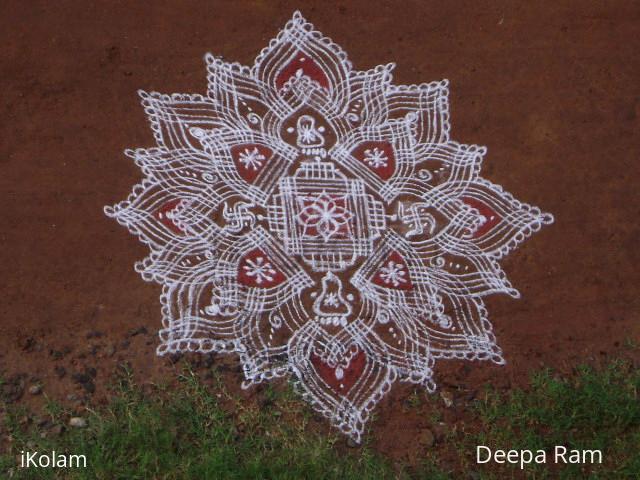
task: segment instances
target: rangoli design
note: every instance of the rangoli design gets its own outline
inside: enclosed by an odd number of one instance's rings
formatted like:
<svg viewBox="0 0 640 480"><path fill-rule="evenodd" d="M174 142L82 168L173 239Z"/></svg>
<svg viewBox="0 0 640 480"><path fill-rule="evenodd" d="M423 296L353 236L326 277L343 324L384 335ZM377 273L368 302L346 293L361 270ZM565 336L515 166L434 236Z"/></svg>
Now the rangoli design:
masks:
<svg viewBox="0 0 640 480"><path fill-rule="evenodd" d="M251 69L207 54L208 88L207 95L140 93L158 147L126 151L146 175L127 200L104 210L149 246L151 254L135 266L145 280L160 282L163 324L158 355L179 351L238 353L246 378L243 387L291 374L306 400L344 432L358 442L371 410L396 381L412 382L434 391L433 370L436 359L489 360L499 364L505 363L495 340L482 297L497 292L519 297L497 262L553 217L519 201L500 187L478 176L485 148L451 141L447 81L408 86L391 84L393 63L365 71L355 70L342 49L313 28L298 12L259 55Z"/></svg>

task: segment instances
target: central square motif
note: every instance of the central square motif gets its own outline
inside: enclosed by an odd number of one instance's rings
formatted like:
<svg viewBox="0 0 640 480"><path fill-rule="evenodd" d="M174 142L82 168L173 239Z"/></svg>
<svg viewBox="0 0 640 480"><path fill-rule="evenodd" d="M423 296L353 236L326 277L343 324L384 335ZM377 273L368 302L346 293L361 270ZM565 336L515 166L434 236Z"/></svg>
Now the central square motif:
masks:
<svg viewBox="0 0 640 480"><path fill-rule="evenodd" d="M385 227L384 205L365 192L364 183L358 179L349 179L337 169L332 162L304 161L292 176L281 179L279 186L280 192L274 196L274 204L269 206L269 221L271 229L283 239L287 254L298 255L315 271L319 272L344 270L353 264L358 257L371 254L374 240L380 236Z"/></svg>
<svg viewBox="0 0 640 480"><path fill-rule="evenodd" d="M333 238L352 238L351 227L353 215L348 209L346 196L340 196L330 195L323 191L320 195L310 196L302 196L297 198L300 212L295 216L297 221L304 229L302 234L303 238L323 238L325 242Z"/></svg>

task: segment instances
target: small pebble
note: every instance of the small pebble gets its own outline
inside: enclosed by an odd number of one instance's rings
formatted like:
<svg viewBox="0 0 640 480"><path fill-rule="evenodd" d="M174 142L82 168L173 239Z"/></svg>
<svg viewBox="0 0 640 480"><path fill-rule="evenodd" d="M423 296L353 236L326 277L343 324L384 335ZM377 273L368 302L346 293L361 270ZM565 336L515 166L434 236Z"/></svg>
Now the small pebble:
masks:
<svg viewBox="0 0 640 480"><path fill-rule="evenodd" d="M94 382L90 382L92 381L81 384L85 391L91 394L93 394L95 391L95 386Z"/></svg>
<svg viewBox="0 0 640 480"><path fill-rule="evenodd" d="M449 408L453 405L453 396L451 392L446 391L442 391L441 390L440 395L446 407Z"/></svg>
<svg viewBox="0 0 640 480"><path fill-rule="evenodd" d="M32 395L39 395L42 391L42 386L37 384L36 384L29 387L28 392Z"/></svg>
<svg viewBox="0 0 640 480"><path fill-rule="evenodd" d="M61 360L63 357L64 359L64 354L62 351L56 350L51 350L50 353L54 360Z"/></svg>
<svg viewBox="0 0 640 480"><path fill-rule="evenodd" d="M74 382L82 384L90 382L92 377L87 373L75 373L71 376Z"/></svg>
<svg viewBox="0 0 640 480"><path fill-rule="evenodd" d="M435 442L435 438L433 433L428 429L424 429L419 433L418 442L419 444L428 448L432 447L433 446Z"/></svg>
<svg viewBox="0 0 640 480"><path fill-rule="evenodd" d="M140 326L140 327L130 330L127 335L131 337L142 334L144 335L148 334L148 329L144 326Z"/></svg>
<svg viewBox="0 0 640 480"><path fill-rule="evenodd" d="M69 426L76 428L82 428L86 427L87 423L86 420L81 417L71 417L69 421Z"/></svg>
<svg viewBox="0 0 640 480"><path fill-rule="evenodd" d="M348 447L351 448L357 448L361 446L361 444L356 441L350 437L349 437L346 442Z"/></svg>
<svg viewBox="0 0 640 480"><path fill-rule="evenodd" d="M86 338L88 339L95 338L99 338L103 336L103 332L95 330L91 330L86 334Z"/></svg>

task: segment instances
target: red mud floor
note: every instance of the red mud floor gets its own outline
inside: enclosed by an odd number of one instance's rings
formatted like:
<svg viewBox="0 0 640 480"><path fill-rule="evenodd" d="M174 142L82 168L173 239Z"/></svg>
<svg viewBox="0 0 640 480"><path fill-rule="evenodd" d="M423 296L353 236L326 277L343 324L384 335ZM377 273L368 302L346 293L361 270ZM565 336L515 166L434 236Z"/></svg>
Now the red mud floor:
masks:
<svg viewBox="0 0 640 480"><path fill-rule="evenodd" d="M239 2L5 1L0 4L0 89L2 101L0 148L2 207L0 211L0 274L3 296L0 306L0 372L5 379L41 380L47 396L67 403L70 392L96 406L106 399L107 385L117 363L128 361L140 382L173 379L179 366L155 355L160 318L159 285L145 283L132 269L133 262L147 254L146 248L117 223L103 215L101 207L123 199L142 174L122 152L124 148L155 145L135 90L205 93L204 52L248 65L297 9L348 52L357 69L396 61L395 83L412 84L448 78L451 83L452 138L489 147L482 176L502 185L520 199L554 214L557 223L542 230L501 263L523 299L495 296L487 298L490 318L509 365L501 367L489 363L439 362L436 381L460 401L444 420L452 425L468 412L464 402L487 383L503 389L526 382L530 370L546 365L568 373L578 362L595 364L629 353L628 342L640 340L639 304L640 264L639 232L640 62L640 4L629 2L393 2L261 1ZM428 411L403 408L413 388L398 385L378 406L370 435L374 448L394 458L415 459L415 436L428 425ZM226 376L229 387L235 389L241 380L235 359L214 358L212 363L230 365ZM44 399L15 389L8 394L35 407ZM82 387L76 374L87 370L96 391Z"/></svg>

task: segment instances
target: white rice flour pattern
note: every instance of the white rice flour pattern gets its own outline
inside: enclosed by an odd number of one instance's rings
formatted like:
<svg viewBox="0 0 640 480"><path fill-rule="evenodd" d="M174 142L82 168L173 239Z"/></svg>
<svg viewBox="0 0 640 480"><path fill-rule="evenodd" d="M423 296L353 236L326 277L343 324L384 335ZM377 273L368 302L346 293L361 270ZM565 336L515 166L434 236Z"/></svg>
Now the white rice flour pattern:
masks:
<svg viewBox="0 0 640 480"><path fill-rule="evenodd" d="M313 28L298 12L260 54L251 68L207 55L208 87L207 95L140 93L158 146L126 151L146 176L125 201L104 210L150 247L150 254L135 266L145 280L160 282L163 324L158 355L186 351L237 353L244 371L245 386L292 374L305 398L345 433L358 442L371 410L396 381L411 382L434 391L433 370L436 359L488 360L504 364L482 298L497 292L519 297L497 262L553 217L517 200L500 187L478 176L486 148L450 140L448 81L408 86L391 84L393 63L365 71L355 70L342 49Z"/></svg>

